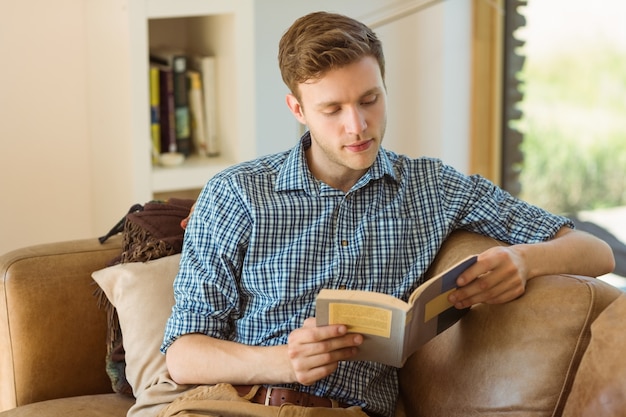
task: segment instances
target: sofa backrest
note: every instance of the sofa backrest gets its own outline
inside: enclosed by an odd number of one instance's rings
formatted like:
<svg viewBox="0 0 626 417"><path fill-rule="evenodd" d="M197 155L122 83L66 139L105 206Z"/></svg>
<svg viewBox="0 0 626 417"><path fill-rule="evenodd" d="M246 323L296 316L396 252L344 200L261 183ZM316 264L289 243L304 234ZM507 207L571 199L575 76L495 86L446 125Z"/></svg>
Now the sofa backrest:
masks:
<svg viewBox="0 0 626 417"><path fill-rule="evenodd" d="M121 239L115 237L103 245L94 239L39 245L13 251L0 257L0 277L2 281L0 288L0 411L37 401L83 394L111 392L111 383L105 371L107 320L105 311L99 308L94 293L96 287L91 277L93 271L102 268L120 252Z"/></svg>

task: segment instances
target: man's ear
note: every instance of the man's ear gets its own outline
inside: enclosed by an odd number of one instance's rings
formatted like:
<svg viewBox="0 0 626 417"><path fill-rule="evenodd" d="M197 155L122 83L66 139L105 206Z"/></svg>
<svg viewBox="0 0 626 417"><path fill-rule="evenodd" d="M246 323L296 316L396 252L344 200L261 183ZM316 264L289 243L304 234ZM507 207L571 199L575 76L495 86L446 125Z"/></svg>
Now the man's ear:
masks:
<svg viewBox="0 0 626 417"><path fill-rule="evenodd" d="M290 93L286 95L286 102L288 107L294 116L301 124L306 125L306 120L303 113L303 109L296 97Z"/></svg>

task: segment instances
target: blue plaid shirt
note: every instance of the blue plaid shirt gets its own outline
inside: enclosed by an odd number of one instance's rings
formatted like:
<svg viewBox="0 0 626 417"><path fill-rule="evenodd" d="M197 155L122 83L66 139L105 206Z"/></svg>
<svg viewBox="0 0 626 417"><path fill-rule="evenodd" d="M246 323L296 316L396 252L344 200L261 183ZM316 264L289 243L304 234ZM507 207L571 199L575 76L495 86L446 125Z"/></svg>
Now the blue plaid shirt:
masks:
<svg viewBox="0 0 626 417"><path fill-rule="evenodd" d="M422 282L424 273L448 235L456 229L466 229L512 243L537 242L553 237L560 227L570 223L568 219L553 215L516 199L480 176L466 176L437 160L428 158L412 159L382 149L370 170L347 193L334 189L314 178L307 168L304 151L311 143L307 133L294 149L234 166L213 177L203 189L187 229L179 272L174 285L176 303L166 328L162 352L182 334L200 333L245 344L265 346L286 344L289 333L302 325L304 320L315 315L315 296L321 289L341 287L382 292L404 299ZM398 390L396 368L370 362L342 362L334 373L311 386L299 388L313 394L332 398L392 417Z"/></svg>

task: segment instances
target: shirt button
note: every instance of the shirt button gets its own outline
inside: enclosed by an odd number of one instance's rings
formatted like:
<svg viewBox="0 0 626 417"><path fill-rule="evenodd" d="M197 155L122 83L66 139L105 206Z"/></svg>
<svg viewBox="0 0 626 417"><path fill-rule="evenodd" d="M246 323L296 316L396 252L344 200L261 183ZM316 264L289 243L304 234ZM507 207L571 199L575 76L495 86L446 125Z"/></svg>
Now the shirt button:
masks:
<svg viewBox="0 0 626 417"><path fill-rule="evenodd" d="M346 240L342 240L341 243L342 246L344 247L348 246L348 241Z"/></svg>

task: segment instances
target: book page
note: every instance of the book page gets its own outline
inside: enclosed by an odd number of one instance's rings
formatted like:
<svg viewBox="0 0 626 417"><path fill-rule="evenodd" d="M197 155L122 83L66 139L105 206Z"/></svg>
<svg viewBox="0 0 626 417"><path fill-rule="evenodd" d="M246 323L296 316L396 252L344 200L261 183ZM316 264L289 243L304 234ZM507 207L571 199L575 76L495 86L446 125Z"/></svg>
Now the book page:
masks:
<svg viewBox="0 0 626 417"><path fill-rule="evenodd" d="M391 337L392 311L388 309L377 307L346 303L331 302L329 305L329 324L344 324L348 326L348 331L352 333L370 334L387 338Z"/></svg>

